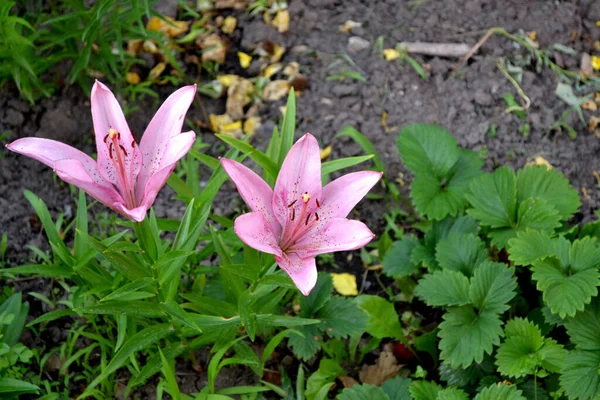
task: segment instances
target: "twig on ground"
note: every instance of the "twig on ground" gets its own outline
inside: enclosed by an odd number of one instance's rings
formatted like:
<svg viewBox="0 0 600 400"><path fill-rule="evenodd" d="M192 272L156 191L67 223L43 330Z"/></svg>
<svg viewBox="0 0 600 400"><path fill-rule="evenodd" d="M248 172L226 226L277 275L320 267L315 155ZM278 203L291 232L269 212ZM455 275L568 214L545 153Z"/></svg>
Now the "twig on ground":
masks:
<svg viewBox="0 0 600 400"><path fill-rule="evenodd" d="M410 53L422 54L431 56L446 57L464 57L469 51L471 49L469 45L462 43L439 43L417 42L400 42L398 47Z"/></svg>

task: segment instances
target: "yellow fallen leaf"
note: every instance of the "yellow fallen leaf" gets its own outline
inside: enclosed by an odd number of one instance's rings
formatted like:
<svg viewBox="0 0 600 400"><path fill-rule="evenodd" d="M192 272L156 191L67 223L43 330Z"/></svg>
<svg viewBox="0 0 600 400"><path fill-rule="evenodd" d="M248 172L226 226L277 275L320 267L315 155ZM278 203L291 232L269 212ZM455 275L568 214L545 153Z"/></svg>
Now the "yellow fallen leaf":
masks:
<svg viewBox="0 0 600 400"><path fill-rule="evenodd" d="M329 145L320 151L320 158L322 161L328 158L331 153L332 149L332 147L333 146Z"/></svg>
<svg viewBox="0 0 600 400"><path fill-rule="evenodd" d="M261 121L260 117L250 117L244 122L243 126L243 130L244 134L252 136L260 126L261 125Z"/></svg>
<svg viewBox="0 0 600 400"><path fill-rule="evenodd" d="M592 62L591 60L592 68L595 70L600 70L600 57L598 56L592 56Z"/></svg>
<svg viewBox="0 0 600 400"><path fill-rule="evenodd" d="M138 73L134 72L127 72L126 77L126 81L130 84L139 84L141 80L141 79Z"/></svg>
<svg viewBox="0 0 600 400"><path fill-rule="evenodd" d="M287 64L283 71L283 74L290 77L297 75L299 72L300 67L298 63L296 62L289 62L291 63Z"/></svg>
<svg viewBox="0 0 600 400"><path fill-rule="evenodd" d="M585 110L594 111L595 111L599 108L598 107L595 101L591 99L587 99L581 104L581 108Z"/></svg>
<svg viewBox="0 0 600 400"><path fill-rule="evenodd" d="M273 63L265 68L262 74L265 78L270 78L282 69L282 64L280 63Z"/></svg>
<svg viewBox="0 0 600 400"><path fill-rule="evenodd" d="M171 17L166 16L165 18L167 21L157 17L152 17L149 21L146 27L147 30L162 32L166 34L171 37L175 37L187 32L188 29L191 22L187 21L178 21Z"/></svg>
<svg viewBox="0 0 600 400"><path fill-rule="evenodd" d="M275 16L271 22L273 26L275 26L280 33L284 33L288 31L289 29L290 16L288 10L278 10Z"/></svg>
<svg viewBox="0 0 600 400"><path fill-rule="evenodd" d="M230 74L224 74L226 75L221 75L217 76L217 80L220 82L223 87L228 88L237 80L241 78L236 75Z"/></svg>
<svg viewBox="0 0 600 400"><path fill-rule="evenodd" d="M527 33L528 38L533 42L537 42L537 32L535 31L531 31Z"/></svg>
<svg viewBox="0 0 600 400"><path fill-rule="evenodd" d="M249 67L251 63L252 59L252 56L242 52L237 52L237 53L241 67L245 69Z"/></svg>
<svg viewBox="0 0 600 400"><path fill-rule="evenodd" d="M243 137L242 125L242 121L236 121L234 122L221 125L220 129L220 133L224 135L239 138Z"/></svg>
<svg viewBox="0 0 600 400"><path fill-rule="evenodd" d="M233 33L235 31L237 24L237 20L234 16L229 16L224 19L221 29L224 33L229 35Z"/></svg>
<svg viewBox="0 0 600 400"><path fill-rule="evenodd" d="M135 55L139 53L142 49L143 44L143 40L141 39L133 39L127 41L127 53L131 55Z"/></svg>
<svg viewBox="0 0 600 400"><path fill-rule="evenodd" d="M551 164L544 158L540 156L536 156L533 161L526 163L526 165L531 165L544 166L549 170L553 168Z"/></svg>
<svg viewBox="0 0 600 400"><path fill-rule="evenodd" d="M276 101L281 99L287 95L289 91L290 86L288 81L284 80L276 80L268 83L265 87L262 93L262 99L266 101Z"/></svg>
<svg viewBox="0 0 600 400"><path fill-rule="evenodd" d="M387 121L388 113L387 112L383 112L381 116L381 124L385 131L387 131L388 127L387 125Z"/></svg>
<svg viewBox="0 0 600 400"><path fill-rule="evenodd" d="M144 51L152 54L156 54L159 53L159 49L155 42L151 40L145 40L142 45L142 47Z"/></svg>
<svg viewBox="0 0 600 400"><path fill-rule="evenodd" d="M391 49L384 49L383 52L384 59L387 61L392 61L399 58L400 57L400 53L397 49L393 49L389 48Z"/></svg>
<svg viewBox="0 0 600 400"><path fill-rule="evenodd" d="M149 79L153 81L157 79L164 71L166 67L166 63L164 62L159 62L154 68L153 67L149 73Z"/></svg>
<svg viewBox="0 0 600 400"><path fill-rule="evenodd" d="M209 116L209 120L211 128L214 132L220 132L221 130L221 126L225 124L232 123L233 121L230 116L226 114L218 115L214 114L210 114Z"/></svg>
<svg viewBox="0 0 600 400"><path fill-rule="evenodd" d="M280 61L282 57L285 52L285 47L274 44L273 47L273 51L270 60L271 63L275 63Z"/></svg>
<svg viewBox="0 0 600 400"><path fill-rule="evenodd" d="M363 26L362 25L362 23L351 20L348 20L338 27L339 31L345 33L350 33L351 29L359 27Z"/></svg>
<svg viewBox="0 0 600 400"><path fill-rule="evenodd" d="M337 292L342 295L347 296L354 296L358 295L358 291L356 281L356 276L352 274L346 273L331 273L333 281L333 285Z"/></svg>
<svg viewBox="0 0 600 400"><path fill-rule="evenodd" d="M592 116L591 116L588 122L588 130L591 132L595 131L598 126L600 125L600 117Z"/></svg>
<svg viewBox="0 0 600 400"><path fill-rule="evenodd" d="M595 21L597 22L595 23L597 27L600 27L600 20L597 20L599 21Z"/></svg>
<svg viewBox="0 0 600 400"><path fill-rule="evenodd" d="M244 116L243 108L251 102L250 94L255 91L254 85L248 79L238 78L237 80L233 81L227 92L226 112L234 121L241 120Z"/></svg>

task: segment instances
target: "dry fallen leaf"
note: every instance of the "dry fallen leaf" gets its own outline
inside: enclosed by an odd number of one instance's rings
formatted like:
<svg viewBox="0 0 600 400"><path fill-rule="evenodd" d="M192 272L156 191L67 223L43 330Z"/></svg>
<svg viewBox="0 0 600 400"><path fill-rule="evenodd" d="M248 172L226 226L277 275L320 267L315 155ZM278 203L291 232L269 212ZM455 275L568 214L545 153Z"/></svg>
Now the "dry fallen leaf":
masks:
<svg viewBox="0 0 600 400"><path fill-rule="evenodd" d="M320 151L320 158L322 161L328 158L331 153L332 149L332 145L328 145Z"/></svg>
<svg viewBox="0 0 600 400"><path fill-rule="evenodd" d="M237 24L237 20L234 16L229 16L225 18L221 27L222 32L229 35L233 33L235 31Z"/></svg>
<svg viewBox="0 0 600 400"><path fill-rule="evenodd" d="M595 101L591 99L587 99L581 104L581 108L585 110L594 111L596 111L598 107Z"/></svg>
<svg viewBox="0 0 600 400"><path fill-rule="evenodd" d="M544 158L540 156L536 156L533 161L526 163L527 166L532 165L542 166L546 166L547 169L550 170L553 168L551 164Z"/></svg>
<svg viewBox="0 0 600 400"><path fill-rule="evenodd" d="M150 40L145 40L142 45L143 52L144 51L152 54L156 54L160 52L158 47L154 41Z"/></svg>
<svg viewBox="0 0 600 400"><path fill-rule="evenodd" d="M287 64L283 71L283 74L289 77L292 77L298 74L299 72L300 67L298 63L296 62L289 62L291 63Z"/></svg>
<svg viewBox="0 0 600 400"><path fill-rule="evenodd" d="M248 80L240 78L233 81L229 87L227 92L226 113L231 117L233 121L241 120L243 118L244 114L243 108L251 102L250 94L254 91L254 85Z"/></svg>
<svg viewBox="0 0 600 400"><path fill-rule="evenodd" d="M396 376L400 370L401 366L397 364L397 360L392 352L384 349L381 353L375 365L363 365L363 366L359 374L359 378L361 382L367 384L380 385L387 380Z"/></svg>
<svg viewBox="0 0 600 400"><path fill-rule="evenodd" d="M290 84L294 89L296 94L298 95L302 92L307 89L309 85L308 78L305 76L301 74L296 74L298 75L293 76L291 80L290 79Z"/></svg>
<svg viewBox="0 0 600 400"><path fill-rule="evenodd" d="M277 73L282 70L282 64L280 63L274 63L264 68L264 69L262 73L263 77L270 78Z"/></svg>
<svg viewBox="0 0 600 400"><path fill-rule="evenodd" d="M214 61L221 64L224 63L227 50L227 46L221 37L218 34L214 33L204 38L200 45L202 51L202 61Z"/></svg>
<svg viewBox="0 0 600 400"><path fill-rule="evenodd" d="M237 52L237 55L239 59L240 65L242 68L247 69L250 65L253 57L243 52Z"/></svg>
<svg viewBox="0 0 600 400"><path fill-rule="evenodd" d="M595 131L598 126L600 123L600 117L592 116L591 116L588 122L588 130L591 132Z"/></svg>
<svg viewBox="0 0 600 400"><path fill-rule="evenodd" d="M362 25L362 23L351 20L348 20L338 27L339 31L345 33L350 33L351 29L359 27L363 26Z"/></svg>
<svg viewBox="0 0 600 400"><path fill-rule="evenodd" d="M594 71L595 70L600 70L600 57L598 56L592 56L591 59L591 65Z"/></svg>
<svg viewBox="0 0 600 400"><path fill-rule="evenodd" d="M393 49L389 48L391 49L384 49L383 52L384 59L387 61L392 61L397 59L400 57L400 53L397 49Z"/></svg>
<svg viewBox="0 0 600 400"><path fill-rule="evenodd" d="M231 117L226 114L220 115L210 114L209 117L211 128L215 133L219 133L225 135L234 137L239 139L243 137L242 125L242 121L232 121Z"/></svg>
<svg viewBox="0 0 600 400"><path fill-rule="evenodd" d="M189 28L191 21L178 21L171 17L166 16L165 18L167 21L157 17L152 17L149 21L146 27L147 30L162 32L173 38L182 34L186 32Z"/></svg>
<svg viewBox="0 0 600 400"><path fill-rule="evenodd" d="M274 44L273 48L273 52L270 58L270 62L273 63L279 62L285 52L285 47Z"/></svg>
<svg viewBox="0 0 600 400"><path fill-rule="evenodd" d="M127 53L131 55L135 55L141 52L143 44L143 40L141 39L133 39L127 41Z"/></svg>
<svg viewBox="0 0 600 400"><path fill-rule="evenodd" d="M352 274L346 273L331 273L333 281L333 285L336 291L340 294L346 296L354 296L358 295L358 292L356 280L356 276Z"/></svg>
<svg viewBox="0 0 600 400"><path fill-rule="evenodd" d="M350 388L359 383L353 378L349 376L340 376L342 377L338 377L338 378L342 383L345 389L346 388Z"/></svg>
<svg viewBox="0 0 600 400"><path fill-rule="evenodd" d="M159 62L154 68L153 67L149 73L149 78L151 81L155 81L164 71L166 67L166 63L164 62Z"/></svg>
<svg viewBox="0 0 600 400"><path fill-rule="evenodd" d="M280 33L284 33L288 31L289 29L290 16L288 10L280 10L282 9L278 10L275 16L271 22L272 25L275 26Z"/></svg>
<svg viewBox="0 0 600 400"><path fill-rule="evenodd" d="M218 115L214 114L210 114L209 117L209 121L211 128L214 132L220 132L221 128L222 125L227 124L233 122L230 116L226 114Z"/></svg>
<svg viewBox="0 0 600 400"><path fill-rule="evenodd" d="M531 31L527 33L528 38L533 42L537 42L537 32L535 31Z"/></svg>
<svg viewBox="0 0 600 400"><path fill-rule="evenodd" d="M126 81L130 84L139 84L141 80L141 79L138 73L134 72L127 72L126 77Z"/></svg>
<svg viewBox="0 0 600 400"><path fill-rule="evenodd" d="M228 88L236 81L241 78L239 76L231 74L224 74L226 75L221 75L217 76L217 80L220 82L223 87Z"/></svg>
<svg viewBox="0 0 600 400"><path fill-rule="evenodd" d="M243 125L243 130L244 134L249 136L253 135L256 131L261 125L261 121L260 117L251 117L246 120Z"/></svg>
<svg viewBox="0 0 600 400"><path fill-rule="evenodd" d="M284 80L276 80L268 83L265 87L262 93L262 99L266 101L275 101L279 100L283 98L288 94L290 85L288 81Z"/></svg>

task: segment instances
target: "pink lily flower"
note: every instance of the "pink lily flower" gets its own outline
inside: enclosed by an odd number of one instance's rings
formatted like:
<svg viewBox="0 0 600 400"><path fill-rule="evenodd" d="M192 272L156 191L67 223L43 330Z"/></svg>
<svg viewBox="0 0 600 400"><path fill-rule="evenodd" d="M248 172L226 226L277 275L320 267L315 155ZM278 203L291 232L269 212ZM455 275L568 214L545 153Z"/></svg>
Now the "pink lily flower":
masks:
<svg viewBox="0 0 600 400"><path fill-rule="evenodd" d="M63 143L47 139L30 137L19 139L7 145L10 150L34 158L51 167L61 179L82 189L92 197L126 217L141 222L174 168L178 160L186 154L194 143L195 135L193 131L181 133L184 117L194 98L197 85L183 87L172 94L161 106L146 129L139 144L131 133L120 106L110 89L96 80L91 93L91 107L97 151L97 161L79 150Z"/></svg>
<svg viewBox="0 0 600 400"><path fill-rule="evenodd" d="M363 222L345 219L352 209L382 177L380 172L364 171L347 174L322 187L320 151L316 138L308 133L293 145L284 161L273 189L258 175L240 163L229 159L220 159L222 165L236 186L240 194L252 211L238 217L234 223L234 230L243 242L255 249L275 255L276 262L290 277L303 295L308 295L317 282L315 255L329 252L358 249L370 242L374 235Z"/></svg>

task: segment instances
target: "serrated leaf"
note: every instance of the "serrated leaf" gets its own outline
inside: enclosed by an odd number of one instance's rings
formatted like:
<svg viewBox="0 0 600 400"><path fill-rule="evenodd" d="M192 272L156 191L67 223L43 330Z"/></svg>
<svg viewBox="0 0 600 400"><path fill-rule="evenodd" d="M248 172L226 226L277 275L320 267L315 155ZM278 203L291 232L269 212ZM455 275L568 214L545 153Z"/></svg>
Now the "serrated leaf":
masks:
<svg viewBox="0 0 600 400"><path fill-rule="evenodd" d="M448 387L450 388L445 388L439 391L436 400L468 400L468 396L467 395L463 390L456 388Z"/></svg>
<svg viewBox="0 0 600 400"><path fill-rule="evenodd" d="M303 335L298 334L294 332L289 336L288 343L295 355L302 360L308 360L314 356L321 348L323 339L322 334L317 325L306 325L295 329Z"/></svg>
<svg viewBox="0 0 600 400"><path fill-rule="evenodd" d="M514 271L504 264L489 261L485 261L478 266L471 281L471 285L469 293L471 302L478 310L493 313L502 313L509 308L508 302L516 295L515 291L517 287L517 283Z"/></svg>
<svg viewBox="0 0 600 400"><path fill-rule="evenodd" d="M382 269L383 273L395 279L396 279L411 275L418 271L418 264L411 260L411 254L413 250L418 244L418 239L411 236L405 236L402 240L394 242L391 248L387 253L382 263Z"/></svg>
<svg viewBox="0 0 600 400"><path fill-rule="evenodd" d="M311 317L323 307L323 305L332 297L333 283L330 274L320 273L314 288L308 296L303 296L299 297L299 303L302 317Z"/></svg>
<svg viewBox="0 0 600 400"><path fill-rule="evenodd" d="M544 166L528 166L517 172L517 187L518 201L522 202L529 198L538 198L546 201L553 206L559 213L562 220L567 220L576 212L581 204L579 196L576 190L572 188L568 180L560 173L554 169L548 169Z"/></svg>
<svg viewBox="0 0 600 400"><path fill-rule="evenodd" d="M320 361L318 370L313 373L307 380L306 385L306 390L305 394L307 400L315 400L318 392L325 386L333 382L339 376L345 374L345 370L339 365L339 363L333 360L324 358Z"/></svg>
<svg viewBox="0 0 600 400"><path fill-rule="evenodd" d="M563 346L559 344L553 339L545 338L543 347L539 351L542 361L542 367L548 371L554 373L560 372L560 370L568 353Z"/></svg>
<svg viewBox="0 0 600 400"><path fill-rule="evenodd" d="M437 384L433 382L425 381L413 381L410 386L409 389L410 394L414 400L427 400L436 399L439 392L442 388Z"/></svg>
<svg viewBox="0 0 600 400"><path fill-rule="evenodd" d="M576 314L575 317L566 319L564 324L571 341L581 350L600 351L600 299L597 297L592 300L591 304L587 305L583 311Z"/></svg>
<svg viewBox="0 0 600 400"><path fill-rule="evenodd" d="M472 276L475 267L488 258L488 252L484 245L483 241L479 237L474 234L456 233L452 233L445 239L439 241L436 247L436 259L439 265L444 269L452 270L460 272L468 277Z"/></svg>
<svg viewBox="0 0 600 400"><path fill-rule="evenodd" d="M600 395L600 375L598 372L600 369L600 352L574 350L568 354L562 367L560 379L561 386L570 399L597 399Z"/></svg>
<svg viewBox="0 0 600 400"><path fill-rule="evenodd" d="M355 385L350 388L346 388L338 395L337 399L340 400L390 400L389 396L379 387L374 385L366 384L360 385Z"/></svg>
<svg viewBox="0 0 600 400"><path fill-rule="evenodd" d="M515 174L509 167L501 167L492 174L483 175L472 180L470 186L470 193L466 196L473 207L467 213L479 221L483 225L495 228L510 227L516 226L517 196L517 188Z"/></svg>
<svg viewBox="0 0 600 400"><path fill-rule="evenodd" d="M409 388L411 384L411 379L404 378L398 377L386 380L381 386L381 389L385 392L390 400L402 400L410 398Z"/></svg>
<svg viewBox="0 0 600 400"><path fill-rule="evenodd" d="M321 329L326 332L329 337L336 338L344 338L357 335L365 331L367 324L367 314L355 304L351 299L335 296L330 299L318 312L317 317L322 320Z"/></svg>
<svg viewBox="0 0 600 400"><path fill-rule="evenodd" d="M356 303L368 316L366 330L372 336L379 339L388 338L394 338L400 340L404 340L404 335L397 312L395 311L394 306L382 297L371 295L362 295L355 298Z"/></svg>
<svg viewBox="0 0 600 400"><path fill-rule="evenodd" d="M513 385L501 384L494 384L484 389L479 393L475 396L474 400L526 400L526 398L522 395L522 391L517 389L517 387Z"/></svg>
<svg viewBox="0 0 600 400"><path fill-rule="evenodd" d="M553 243L548 233L536 230L525 230L527 231L518 232L516 238L512 238L508 242L509 259L517 265L530 265L534 262L545 257L553 254Z"/></svg>
<svg viewBox="0 0 600 400"><path fill-rule="evenodd" d="M575 271L571 266L562 264L556 257L548 257L548 258L535 262L532 268L533 273L532 277L537 283L538 290L542 291L544 301L550 308L553 313L557 314L562 318L575 315L576 312L584 309L585 304L588 304L593 296L598 295L597 287L600 283L600 274L596 268L584 270Z"/></svg>
<svg viewBox="0 0 600 400"><path fill-rule="evenodd" d="M483 312L476 314L473 308L468 306L450 308L447 313L443 316L444 321L439 325L440 331L438 335L441 339L439 346L441 351L440 358L448 363L452 368L461 367L466 367L474 362L481 363L485 354L491 354L494 344L498 344L502 335L501 321L496 314L488 312Z"/></svg>
<svg viewBox="0 0 600 400"><path fill-rule="evenodd" d="M469 295L469 279L460 272L449 270L439 270L425 276L419 282L415 290L415 295L422 299L428 306L448 306L465 305L471 302Z"/></svg>
<svg viewBox="0 0 600 400"><path fill-rule="evenodd" d="M448 363L442 363L439 368L440 379L444 381L449 385L452 385L462 387L475 384L479 380L495 371L495 367L492 362L486 357L482 363L478 364L473 364L466 368L458 367L460 368L452 368Z"/></svg>
<svg viewBox="0 0 600 400"><path fill-rule="evenodd" d="M440 178L444 177L458 160L459 156L459 149L454 138L449 132L442 128L433 125L421 124L412 124L405 127L400 133L398 137L398 148L402 158L408 169L416 175L423 174L431 174Z"/></svg>

